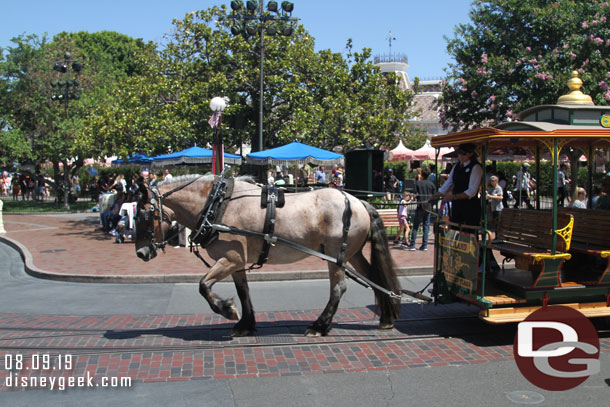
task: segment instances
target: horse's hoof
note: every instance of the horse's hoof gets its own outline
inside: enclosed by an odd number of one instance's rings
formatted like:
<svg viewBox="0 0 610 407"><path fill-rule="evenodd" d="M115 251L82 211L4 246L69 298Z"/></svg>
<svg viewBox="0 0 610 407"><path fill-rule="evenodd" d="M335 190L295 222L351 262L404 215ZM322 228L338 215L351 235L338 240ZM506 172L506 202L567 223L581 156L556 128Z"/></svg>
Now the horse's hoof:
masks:
<svg viewBox="0 0 610 407"><path fill-rule="evenodd" d="M229 300L224 302L223 302L221 310L221 315L230 320L239 320L240 318L239 311L233 300Z"/></svg>
<svg viewBox="0 0 610 407"><path fill-rule="evenodd" d="M310 326L306 329L305 336L312 337L316 337L327 336L331 329L331 327L326 327L326 328L320 325L320 324L315 323Z"/></svg>
<svg viewBox="0 0 610 407"><path fill-rule="evenodd" d="M314 329L310 328L308 328L305 333L305 336L308 337L319 337L323 336L323 333Z"/></svg>
<svg viewBox="0 0 610 407"><path fill-rule="evenodd" d="M240 315L236 305L233 303L232 303L229 308L227 316L228 319L233 320L238 320L240 319Z"/></svg>
<svg viewBox="0 0 610 407"><path fill-rule="evenodd" d="M234 337L240 337L253 336L256 331L257 330L250 329L246 329L234 328L231 333L231 336Z"/></svg>
<svg viewBox="0 0 610 407"><path fill-rule="evenodd" d="M394 323L392 322L383 322L379 324L379 328L382 330L390 330L394 328Z"/></svg>

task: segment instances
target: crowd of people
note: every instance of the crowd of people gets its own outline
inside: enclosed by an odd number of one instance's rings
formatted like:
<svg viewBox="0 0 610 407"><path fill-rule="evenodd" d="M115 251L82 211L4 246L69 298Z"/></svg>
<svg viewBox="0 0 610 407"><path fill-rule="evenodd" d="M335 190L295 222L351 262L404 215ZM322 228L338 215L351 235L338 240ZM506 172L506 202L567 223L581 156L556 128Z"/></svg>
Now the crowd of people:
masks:
<svg viewBox="0 0 610 407"><path fill-rule="evenodd" d="M422 227L422 240L418 250L427 250L431 216L428 205L433 202L438 202L438 215L445 220L470 225L480 225L481 209L479 198L481 189L480 183L484 170L489 213L492 227L498 219L503 209L512 204L515 208L533 208L536 190L536 179L531 175L529 162L522 163L516 175L509 181L501 170L496 172L491 166L484 168L477 158L474 144L466 143L457 148L458 162L453 166L450 162L439 174L440 188L436 190L436 166L433 164L415 169L415 178L411 188L407 190L392 168L388 169L383 180L386 201L396 203L399 228L393 242L406 250L415 250L419 227ZM100 221L103 230L122 241L129 232L125 227L125 213L120 211L124 203L135 202L137 189L136 178L144 174L150 186L172 178L172 174L167 169L156 173L152 171L134 175L130 181L120 174L94 176L92 182L82 187L84 191L90 193L92 198L98 200L100 195L113 194L114 198L108 207L101 208ZM568 175L569 166L562 162L557 172L557 205L578 208L610 209L610 176L605 178L602 185L595 185L593 189L592 205L589 206L586 189L581 186L574 186L576 192L571 196L573 184ZM267 174L267 184L280 186L288 184L307 185L327 185L331 187L344 188L345 170L338 164L330 170L321 165L314 169L304 164L294 175L287 171L269 170ZM15 174L3 171L0 185L0 195L11 196L15 199L41 199L49 194L47 184L41 175ZM83 192L77 175L72 180L72 191L77 197ZM410 207L415 212L409 216Z"/></svg>
<svg viewBox="0 0 610 407"><path fill-rule="evenodd" d="M343 188L344 184L344 168L340 165L334 166L331 170L327 170L325 166L317 166L314 171L307 165L303 165L296 173L296 179L295 175L290 173L289 169L279 170L267 170L267 184L270 185L282 186L287 184L292 185L304 186L311 186L316 185L320 186L327 185L334 188Z"/></svg>
<svg viewBox="0 0 610 407"><path fill-rule="evenodd" d="M47 182L49 179L38 172L35 174L31 174L27 172L19 173L10 173L3 170L0 185L0 196L10 197L14 200L42 200L51 196L50 193Z"/></svg>
<svg viewBox="0 0 610 407"><path fill-rule="evenodd" d="M100 211L100 219L101 229L110 235L115 237L115 242L120 243L124 242L128 238L133 237L135 233L133 229L135 212L138 196L138 180L141 176L149 185L154 186L159 182L172 179L172 174L166 169L157 173L152 171L144 170L139 174L134 174L129 182L125 178L122 174L104 175L100 177L94 177L93 181L90 188L99 194L98 201L101 203L94 208Z"/></svg>
<svg viewBox="0 0 610 407"><path fill-rule="evenodd" d="M536 190L536 180L530 172L530 163L523 162L510 183L502 171L495 172L490 165L484 169L476 154L474 144L466 143L457 148L458 162L454 165L448 164L440 175L440 186L437 192L433 178L435 168L431 166L416 169L414 191L402 191L402 183L396 176L391 168L387 170L385 180L386 200L397 203L397 215L399 227L393 243L405 250L416 250L417 230L422 227L423 237L418 250L427 250L430 221L429 203L438 203L438 215L446 221L479 227L481 220L480 192L485 188L491 230L496 225L503 209L508 207L533 209ZM594 185L594 195L589 206L586 189L581 186L574 186L576 192L571 196L572 182L568 175L569 165L562 163L557 172L557 181L558 205L576 208L610 209L610 175L606 176L601 185ZM409 216L409 206L415 206L415 213ZM485 185L480 185L485 170Z"/></svg>

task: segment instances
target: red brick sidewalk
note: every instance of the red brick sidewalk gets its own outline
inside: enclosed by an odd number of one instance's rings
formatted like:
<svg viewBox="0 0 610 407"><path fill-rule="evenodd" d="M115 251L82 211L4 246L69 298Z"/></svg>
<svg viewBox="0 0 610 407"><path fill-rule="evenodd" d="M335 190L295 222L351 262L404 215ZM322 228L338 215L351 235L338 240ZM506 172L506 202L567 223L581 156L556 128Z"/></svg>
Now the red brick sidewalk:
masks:
<svg viewBox="0 0 610 407"><path fill-rule="evenodd" d="M10 390L27 390L18 386L6 386L6 376L17 374L21 376L83 377L88 374L97 380L101 377L130 377L135 382L166 382L213 378L218 379L356 372L481 363L510 359L514 327L487 327L463 307L444 308L429 306L425 314L431 313L444 319L418 319L424 312L420 306L411 305L410 319L399 322L396 329L389 331L378 330L376 315L368 308L339 310L329 336L318 338L303 337L306 326L315 319L317 311L258 313L259 324L257 336L231 339L229 325L220 317L209 314L153 316L53 316L10 314L0 314L0 338L4 344L0 357L18 350L23 355L24 365L18 370L0 370L0 392ZM72 358L69 371L54 365L45 370L33 367L30 355L41 350L51 353L58 350ZM476 344L465 336L464 332L477 333ZM32 337L31 329L41 332Z"/></svg>
<svg viewBox="0 0 610 407"><path fill-rule="evenodd" d="M152 261L145 263L136 257L133 245L128 243L116 244L113 237L99 230L99 216L95 214L47 215L5 214L3 215L6 234L0 235L0 240L12 245L22 252L28 271L32 274L47 278L76 281L139 282L197 282L208 269L186 248L176 248L168 247L165 254L161 253ZM312 256L301 261L288 265L265 265L262 269L248 273L251 281L291 279L326 278L328 274L325 262ZM431 274L433 263L433 250L423 251L405 251L393 246L391 252L400 275Z"/></svg>

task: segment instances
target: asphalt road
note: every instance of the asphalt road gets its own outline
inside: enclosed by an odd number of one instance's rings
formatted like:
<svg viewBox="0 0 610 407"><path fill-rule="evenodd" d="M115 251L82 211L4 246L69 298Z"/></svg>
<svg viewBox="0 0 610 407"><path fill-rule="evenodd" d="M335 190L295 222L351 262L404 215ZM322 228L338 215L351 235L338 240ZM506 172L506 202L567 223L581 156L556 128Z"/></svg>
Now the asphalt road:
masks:
<svg viewBox="0 0 610 407"><path fill-rule="evenodd" d="M129 389L103 389L37 390L0 392L0 406L97 406L116 405L143 406L329 406L369 407L374 406L511 406L523 404L536 404L542 406L587 406L598 407L607 405L610 392L610 352L602 352L600 373L589 378L583 385L565 392L548 392L536 388L523 378L512 360L470 365L372 371L364 373L324 374L244 379L195 380L175 383L136 383ZM16 251L0 243L0 312L74 315L210 313L209 308L198 295L196 284L94 284L55 282L35 279L25 274L23 263ZM255 309L260 311L318 309L323 308L328 296L328 281L255 282L251 287ZM372 303L374 297L370 291L351 283L341 307L365 306ZM402 281L406 287L420 287L426 284L427 277L411 277ZM222 295L234 295L232 284L219 284L215 290Z"/></svg>
<svg viewBox="0 0 610 407"><path fill-rule="evenodd" d="M62 282L33 278L25 273L23 263L18 253L7 245L0 244L0 311L6 313L26 313L68 315L90 315L145 314L150 315L211 313L210 308L200 295L197 284L187 283L151 283L137 284L81 283ZM296 281L264 282L249 282L253 305L256 311L273 311L323 309L329 297L329 280L298 280ZM365 306L375 303L373 292L349 280L348 289L339 306L346 308ZM430 276L401 277L401 283L404 288L424 287L430 280ZM233 283L219 283L214 286L214 292L223 297L235 297L236 293Z"/></svg>

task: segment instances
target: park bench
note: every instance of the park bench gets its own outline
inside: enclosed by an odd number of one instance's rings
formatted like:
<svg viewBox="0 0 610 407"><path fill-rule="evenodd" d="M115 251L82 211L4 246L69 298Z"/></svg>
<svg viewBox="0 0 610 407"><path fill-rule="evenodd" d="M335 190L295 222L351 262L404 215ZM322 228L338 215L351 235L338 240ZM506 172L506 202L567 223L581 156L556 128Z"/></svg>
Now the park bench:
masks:
<svg viewBox="0 0 610 407"><path fill-rule="evenodd" d="M570 249L570 252L574 255L572 259L566 266L569 270L577 270L575 277L585 281L593 277L597 281L589 281L595 284L610 284L610 211L604 210L579 209L575 208L560 208L560 213L566 213L571 214L574 218L574 227Z"/></svg>
<svg viewBox="0 0 610 407"><path fill-rule="evenodd" d="M393 209L379 209L378 211L379 215L383 222L385 227L387 228L392 227L399 227L398 219L397 215L397 211L394 207Z"/></svg>
<svg viewBox="0 0 610 407"><path fill-rule="evenodd" d="M502 211L496 232L496 237L492 242L492 248L500 253L506 259L502 262L514 260L515 264L515 269L503 271L497 279L522 287L538 288L555 287L561 286L560 272L562 264L572 256L568 252L570 241L573 219L571 215L566 213L558 214L557 222L558 234L555 254L551 254L553 237L552 224L552 213L548 211L539 211L507 208Z"/></svg>
<svg viewBox="0 0 610 407"><path fill-rule="evenodd" d="M393 239L397 232L400 226L398 222L397 211L396 207L391 209L379 209L377 210L382 221L386 229L386 233L389 237Z"/></svg>

